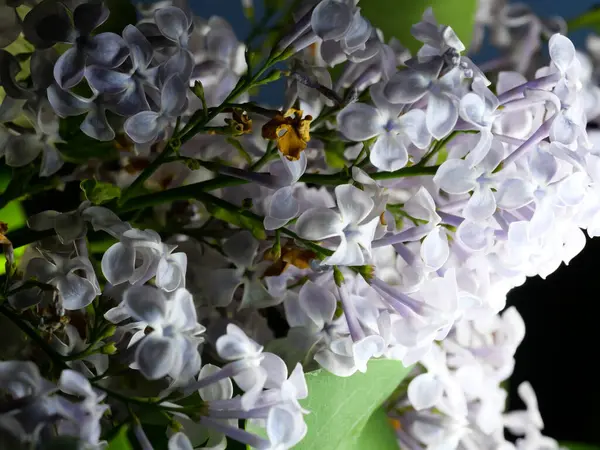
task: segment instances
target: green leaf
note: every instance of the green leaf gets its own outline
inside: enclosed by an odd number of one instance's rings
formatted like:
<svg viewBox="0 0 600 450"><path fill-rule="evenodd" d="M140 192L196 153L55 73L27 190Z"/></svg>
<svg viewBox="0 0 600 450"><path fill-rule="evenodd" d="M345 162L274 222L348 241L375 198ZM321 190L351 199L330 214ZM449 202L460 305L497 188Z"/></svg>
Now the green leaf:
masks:
<svg viewBox="0 0 600 450"><path fill-rule="evenodd" d="M103 161L116 160L119 156L119 152L114 141L103 142L92 139L80 131L67 138L61 134L62 139L69 140L64 143L56 144L56 147L66 161L78 164L87 163L91 159L98 159Z"/></svg>
<svg viewBox="0 0 600 450"><path fill-rule="evenodd" d="M414 54L423 45L410 34L411 26L420 21L422 15L426 8L431 6L438 23L451 26L468 49L472 36L477 4L477 0L369 0L360 3L362 13L369 19L374 26L381 29L384 33L386 41L392 37L395 37Z"/></svg>
<svg viewBox="0 0 600 450"><path fill-rule="evenodd" d="M321 369L306 374L309 396L299 403L311 413L304 417L308 428L307 436L293 449L298 450L345 450L370 448L386 450L398 447L390 447L390 432L380 409L381 404L389 397L412 368L405 368L398 360L370 360L366 374L358 372L350 377L338 377ZM248 426L248 431L264 435L264 431ZM381 445L373 445L374 441ZM374 434L382 435L375 438Z"/></svg>
<svg viewBox="0 0 600 450"><path fill-rule="evenodd" d="M596 445L582 443L568 442L561 442L560 445L561 447L565 447L570 450L600 450L600 446Z"/></svg>
<svg viewBox="0 0 600 450"><path fill-rule="evenodd" d="M112 32L120 35L125 27L130 24L135 25L137 22L137 11L134 5L128 0L104 0L104 4L106 5L110 12L109 18L99 27L95 31L96 34L106 32Z"/></svg>
<svg viewBox="0 0 600 450"><path fill-rule="evenodd" d="M87 179L80 182L80 187L89 201L96 205L99 205L121 196L121 188L110 183L100 182L94 179L94 180Z"/></svg>
<svg viewBox="0 0 600 450"><path fill-rule="evenodd" d="M133 448L129 441L128 434L129 425L124 425L120 427L120 428L117 434L110 441L106 450L133 450Z"/></svg>
<svg viewBox="0 0 600 450"><path fill-rule="evenodd" d="M396 435L389 421L387 414L383 408L378 408L371 416L365 425L359 437L356 441L354 446L348 448L348 450L360 450L370 448L381 450L398 450L399 448Z"/></svg>
<svg viewBox="0 0 600 450"><path fill-rule="evenodd" d="M325 151L325 159L328 165L334 168L343 169L346 165L346 160L344 156L345 148L344 143L340 141L332 141L326 144Z"/></svg>

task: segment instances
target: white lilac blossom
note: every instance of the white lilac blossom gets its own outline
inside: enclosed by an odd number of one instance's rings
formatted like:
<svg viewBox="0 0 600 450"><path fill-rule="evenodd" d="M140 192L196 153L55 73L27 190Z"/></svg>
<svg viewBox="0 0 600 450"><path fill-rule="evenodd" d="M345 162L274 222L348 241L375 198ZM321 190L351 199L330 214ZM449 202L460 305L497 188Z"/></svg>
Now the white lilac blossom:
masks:
<svg viewBox="0 0 600 450"><path fill-rule="evenodd" d="M562 20L542 20L521 5L481 2L477 25L492 30L492 39L503 51L501 58L477 68L452 27L437 22L430 8L410 31L423 45L413 56L397 40L380 32L362 15L358 0L311 0L284 16L290 23L262 21L252 37L262 41L241 42L226 18L197 18L184 0L163 1L138 7L137 24L110 20L108 5L100 0L64 1L27 2L30 11L19 21L14 0L0 4L0 42L4 46L23 38L36 50L13 55L10 45L0 51L0 83L6 95L0 105L0 156L13 177L0 197L0 210L10 201L29 198L37 205L22 231L0 221L0 247L7 260L0 284L0 314L29 337L22 361L0 361L0 446L36 449L47 443L91 450L106 448L105 436L117 435L113 423L126 423L141 448L225 448L234 440L256 449L288 450L312 432L304 420L306 402L328 401L310 397L311 377L328 372L341 378L366 373L381 359L400 361L410 372L384 407L402 449L559 449L558 443L542 434L544 425L532 385L525 383L517 388L527 410L505 412L506 383L514 369L514 355L525 334L525 324L514 307L506 308L507 293L531 276L546 277L580 253L587 238L600 235L600 134L587 126L598 117L598 38L588 40L589 59L565 36ZM286 76L281 104L258 104L253 97L256 88ZM160 432L150 434L147 421L164 423ZM505 429L518 437L514 444L504 439ZM23 257L14 249L28 245ZM86 197L71 196L81 187ZM339 77L328 70L339 64Z"/></svg>

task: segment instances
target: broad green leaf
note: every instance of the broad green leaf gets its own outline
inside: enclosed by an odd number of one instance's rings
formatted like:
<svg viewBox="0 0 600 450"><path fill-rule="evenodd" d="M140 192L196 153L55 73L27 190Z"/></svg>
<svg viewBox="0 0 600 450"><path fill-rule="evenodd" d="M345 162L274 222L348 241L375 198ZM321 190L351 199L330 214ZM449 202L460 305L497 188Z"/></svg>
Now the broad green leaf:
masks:
<svg viewBox="0 0 600 450"><path fill-rule="evenodd" d="M370 360L366 374L358 372L350 377L338 377L324 370L320 369L306 374L309 396L299 403L311 413L304 417L308 428L307 436L293 449L298 450L355 450L368 448L387 450L395 447L389 447L389 431L382 422L381 412L376 414L372 423L368 423L373 414L390 395L412 369L404 367L398 360ZM381 438L381 447L372 444L369 437L372 433L384 434ZM247 427L248 431L264 435L264 430ZM363 431L369 435L362 437Z"/></svg>
<svg viewBox="0 0 600 450"><path fill-rule="evenodd" d="M9 231L23 227L26 223L26 215L19 201L11 201L4 208L0 209L0 221L7 223L9 227ZM4 191L10 182L11 172L7 167L0 167L0 192ZM5 257L0 253L0 275L5 274ZM15 259L22 255L26 248L22 247L15 250Z"/></svg>
<svg viewBox="0 0 600 450"><path fill-rule="evenodd" d="M355 442L354 446L348 447L348 450L361 450L371 448L379 450L399 450L397 438L386 413L383 408L379 408L370 417L362 431L359 437Z"/></svg>
<svg viewBox="0 0 600 450"><path fill-rule="evenodd" d="M411 36L410 32L411 26L420 21L422 15L426 8L431 6L438 23L451 26L468 49L471 40L477 5L477 0L369 0L360 3L361 11L371 22L374 26L383 30L386 41L392 37L395 37L414 54L423 45Z"/></svg>
<svg viewBox="0 0 600 450"><path fill-rule="evenodd" d="M94 180L87 179L80 182L80 187L89 201L96 205L104 203L121 196L121 188L110 183L101 182Z"/></svg>
<svg viewBox="0 0 600 450"><path fill-rule="evenodd" d="M130 24L135 25L137 21L137 10L130 0L104 0L104 3L110 11L110 15L106 22L96 29L94 33L112 32L120 35L125 27Z"/></svg>
<svg viewBox="0 0 600 450"><path fill-rule="evenodd" d="M600 450L600 446L596 445L582 443L570 442L562 442L560 443L561 447L567 448L569 450Z"/></svg>
<svg viewBox="0 0 600 450"><path fill-rule="evenodd" d="M122 425L116 435L111 439L106 450L133 450L133 447L130 442L128 437L128 433L129 425Z"/></svg>

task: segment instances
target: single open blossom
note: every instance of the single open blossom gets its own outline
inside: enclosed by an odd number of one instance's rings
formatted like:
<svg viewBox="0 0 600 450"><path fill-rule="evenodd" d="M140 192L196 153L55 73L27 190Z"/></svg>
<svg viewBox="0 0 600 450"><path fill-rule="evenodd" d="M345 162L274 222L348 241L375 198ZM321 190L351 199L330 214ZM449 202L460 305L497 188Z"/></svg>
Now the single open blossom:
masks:
<svg viewBox="0 0 600 450"><path fill-rule="evenodd" d="M268 292L261 279L262 273L267 266L255 263L259 242L247 231L240 231L226 241L223 246L225 257L235 266L231 268L225 268L207 269L210 279L204 284L203 293L208 304L222 307L230 304L236 291L241 284L243 291L240 308L252 307L257 308L264 308L279 303L280 299L275 298Z"/></svg>
<svg viewBox="0 0 600 450"><path fill-rule="evenodd" d="M131 62L131 69L127 72L123 72L101 66L88 66L85 70L86 79L93 88L100 93L115 97L114 109L119 115L128 116L151 109L144 90L155 89L156 73L157 69L151 66L154 53L151 45L143 34L135 26L129 25L123 31L123 38L129 49Z"/></svg>
<svg viewBox="0 0 600 450"><path fill-rule="evenodd" d="M426 126L426 113L418 108L401 115L402 107L388 102L382 94L383 84L373 86L370 90L374 106L361 103L354 103L347 106L338 114L337 118L340 131L348 138L354 141L363 141L377 137L375 144L371 147L370 160L374 166L381 170L392 171L402 168L408 163L409 159L408 147L413 144L419 148L426 148L431 140L431 136Z"/></svg>
<svg viewBox="0 0 600 450"><path fill-rule="evenodd" d="M176 74L165 81L161 92L160 111L141 111L127 119L124 125L124 129L132 140L138 144L145 144L154 142L163 130L187 108L187 101L186 88L181 78Z"/></svg>
<svg viewBox="0 0 600 450"><path fill-rule="evenodd" d="M458 104L457 89L460 83L460 72L458 68L454 68L440 77L440 73L443 63L438 57L429 61L396 73L389 81L385 87L383 92L388 101L394 104L403 104L415 102L423 98L427 98L426 121L427 128L435 139L440 139L447 135L454 127L458 119L459 111Z"/></svg>
<svg viewBox="0 0 600 450"><path fill-rule="evenodd" d="M370 218L370 214L374 206L374 202L366 193L351 185L340 185L335 188L336 199L339 212L330 209L318 208L309 209L301 215L296 223L296 229L299 235L306 239L318 241L329 238L338 237L340 242L334 254L323 260L323 264L334 265L363 265L366 259L363 251L370 257L371 244L379 218Z"/></svg>
<svg viewBox="0 0 600 450"><path fill-rule="evenodd" d="M187 260L185 252L172 253L177 247L162 243L160 236L152 230L127 229L119 236L120 241L112 246L104 253L101 264L104 275L111 284L116 285L127 281L132 284L142 284L156 276L156 284L167 292L171 292L184 285Z"/></svg>
<svg viewBox="0 0 600 450"><path fill-rule="evenodd" d="M158 379L168 375L175 380L182 378L185 382L197 374L200 368L200 358L197 347L204 340L201 336L205 328L197 322L196 312L191 295L185 288L181 288L171 294L169 299L161 290L147 286L132 286L125 292L122 305L107 312L107 319L119 322L128 316L134 320L131 325L125 325L129 331L135 331L128 345L135 346L135 366L147 379ZM147 334L146 327L151 327L153 331Z"/></svg>
<svg viewBox="0 0 600 450"><path fill-rule="evenodd" d="M56 288L61 306L67 310L76 310L84 308L92 302L101 292L93 267L88 259L80 256L71 259L63 257L57 254L47 254L46 257L37 257L30 260L26 268L26 279L34 276L43 283L50 284Z"/></svg>
<svg viewBox="0 0 600 450"><path fill-rule="evenodd" d="M109 11L102 2L85 3L74 9L72 13L62 3L46 2L36 8L28 15L24 25L24 30L27 38L39 48L47 48L58 42L66 42L74 45L61 55L54 68L54 76L59 86L65 89L72 88L83 79L85 66L90 63L110 67L115 67L121 64L128 56L128 52L121 37L113 33L102 33L92 36L92 31L106 21L109 15ZM47 21L54 21L52 29L46 25Z"/></svg>

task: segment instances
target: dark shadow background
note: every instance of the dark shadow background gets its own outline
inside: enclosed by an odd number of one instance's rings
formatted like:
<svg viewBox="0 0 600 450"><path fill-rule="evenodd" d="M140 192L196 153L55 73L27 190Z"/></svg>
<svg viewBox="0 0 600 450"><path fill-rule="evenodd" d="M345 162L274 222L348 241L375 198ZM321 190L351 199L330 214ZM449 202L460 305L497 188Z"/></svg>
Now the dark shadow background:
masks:
<svg viewBox="0 0 600 450"><path fill-rule="evenodd" d="M536 391L540 409L545 425L544 433L560 441L574 441L600 445L600 391L598 371L600 319L600 303L597 298L600 284L600 239L589 239L584 251L572 260L569 266L563 266L544 281L539 277L529 279L524 285L513 290L508 297L508 304L513 305L519 310L526 324L526 336L516 355L516 367L510 382L509 409L524 407L515 390L522 381L529 380Z"/></svg>

